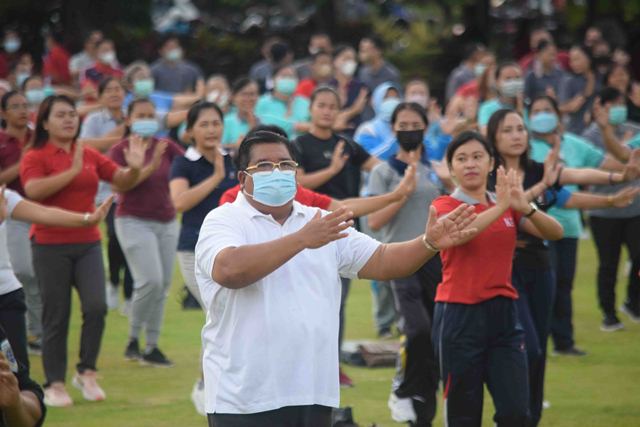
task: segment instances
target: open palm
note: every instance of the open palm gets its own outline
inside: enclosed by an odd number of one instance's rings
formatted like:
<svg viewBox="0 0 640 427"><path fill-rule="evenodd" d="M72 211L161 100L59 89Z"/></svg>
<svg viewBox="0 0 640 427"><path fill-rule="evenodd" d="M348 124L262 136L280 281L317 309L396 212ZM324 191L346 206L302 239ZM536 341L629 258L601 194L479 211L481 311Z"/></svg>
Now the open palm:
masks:
<svg viewBox="0 0 640 427"><path fill-rule="evenodd" d="M475 220L476 216L474 207L463 203L447 215L437 218L437 210L431 205L425 233L426 239L439 249L444 249L455 246L476 234L477 228L468 228L471 223Z"/></svg>

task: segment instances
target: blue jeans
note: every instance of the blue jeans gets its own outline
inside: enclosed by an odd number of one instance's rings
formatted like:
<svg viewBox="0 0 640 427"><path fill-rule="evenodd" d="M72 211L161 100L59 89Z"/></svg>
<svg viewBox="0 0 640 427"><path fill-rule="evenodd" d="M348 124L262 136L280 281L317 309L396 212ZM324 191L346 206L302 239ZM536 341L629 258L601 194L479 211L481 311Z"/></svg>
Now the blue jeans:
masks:
<svg viewBox="0 0 640 427"><path fill-rule="evenodd" d="M551 325L551 331L555 349L560 350L571 349L574 345L574 333L572 321L572 291L576 268L577 248L578 238L564 238L557 241L549 242L551 260L556 276L556 294L553 309Z"/></svg>

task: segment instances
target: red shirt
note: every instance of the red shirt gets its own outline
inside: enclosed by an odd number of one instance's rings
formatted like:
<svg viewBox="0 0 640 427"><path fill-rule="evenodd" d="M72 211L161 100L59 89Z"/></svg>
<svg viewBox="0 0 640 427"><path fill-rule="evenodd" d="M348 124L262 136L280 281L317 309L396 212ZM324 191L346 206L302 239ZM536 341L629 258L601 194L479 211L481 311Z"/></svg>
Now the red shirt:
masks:
<svg viewBox="0 0 640 427"><path fill-rule="evenodd" d="M3 170L15 165L19 162L22 155L23 146L31 139L31 131L28 130L24 141L21 141L3 130L0 130L0 170ZM7 184L7 188L11 189L24 196L24 190L20 180L19 176Z"/></svg>
<svg viewBox="0 0 640 427"><path fill-rule="evenodd" d="M304 205L319 208L327 211L332 202L332 198L323 194L307 189L298 184L297 187L297 191L294 200ZM235 201L240 190L240 186L239 184L227 190L220 198L219 205L223 205L225 203L231 203Z"/></svg>
<svg viewBox="0 0 640 427"><path fill-rule="evenodd" d="M523 73L526 74L535 59L535 52L529 52L517 61ZM558 51L557 56L557 62L561 67L564 71L570 71L569 60L569 55L567 51Z"/></svg>
<svg viewBox="0 0 640 427"><path fill-rule="evenodd" d="M56 193L41 201L41 204L81 213L94 211L95 207L94 202L97 191L99 180L111 182L118 168L116 164L107 157L90 147L84 147L82 171L73 178L69 184ZM75 150L74 143L70 152L47 142L44 146L28 150L22 159L20 167L20 178L25 186L31 179L47 177L58 174L67 170L71 167ZM99 226L77 228L55 227L33 224L31 232L38 244L57 244L90 243L100 241Z"/></svg>
<svg viewBox="0 0 640 427"><path fill-rule="evenodd" d="M310 98L313 92L317 86L317 82L311 78L307 78L300 81L293 95L302 96L308 98Z"/></svg>
<svg viewBox="0 0 640 427"><path fill-rule="evenodd" d="M517 227L522 216L510 208L497 220L467 243L441 251L443 269L442 281L437 289L435 301L452 303L475 304L500 296L515 299L519 296L511 283L513 257L515 248ZM451 196L442 196L433 201L432 205L436 208L439 216L450 212L464 202ZM481 204L475 204L475 210L478 215L491 207Z"/></svg>
<svg viewBox="0 0 640 427"><path fill-rule="evenodd" d="M51 84L71 84L71 75L69 69L69 61L70 57L68 52L62 47L56 44L44 59L43 64L43 73L45 77L51 77Z"/></svg>
<svg viewBox="0 0 640 427"><path fill-rule="evenodd" d="M184 155L184 150L173 141L165 140L168 144L159 167L145 180L129 191L119 195L117 207L115 213L116 217L128 216L162 222L168 222L174 220L176 212L170 196L169 185L169 177L173 159ZM110 149L110 157L118 164L123 166L127 165L124 155L124 149L129 147L129 140L125 139ZM156 146L161 140L154 137L147 148L145 155L145 165L150 163Z"/></svg>
<svg viewBox="0 0 640 427"><path fill-rule="evenodd" d="M456 91L456 95L462 96L463 98L472 97L478 99L479 97L479 82L475 79L471 81L464 84Z"/></svg>

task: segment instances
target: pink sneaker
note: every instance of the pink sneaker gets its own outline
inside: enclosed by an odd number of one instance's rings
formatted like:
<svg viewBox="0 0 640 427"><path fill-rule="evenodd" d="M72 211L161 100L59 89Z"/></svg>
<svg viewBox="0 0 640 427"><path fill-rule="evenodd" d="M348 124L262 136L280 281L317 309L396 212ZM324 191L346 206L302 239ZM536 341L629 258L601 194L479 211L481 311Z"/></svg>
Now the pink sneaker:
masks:
<svg viewBox="0 0 640 427"><path fill-rule="evenodd" d="M82 391L82 394L85 400L92 401L105 401L106 395L104 391L97 382L97 373L91 370L87 370L81 374L77 372L72 381L73 386Z"/></svg>
<svg viewBox="0 0 640 427"><path fill-rule="evenodd" d="M68 407L73 405L73 400L67 392L63 382L54 382L48 387L44 389L44 402L46 406L55 407Z"/></svg>

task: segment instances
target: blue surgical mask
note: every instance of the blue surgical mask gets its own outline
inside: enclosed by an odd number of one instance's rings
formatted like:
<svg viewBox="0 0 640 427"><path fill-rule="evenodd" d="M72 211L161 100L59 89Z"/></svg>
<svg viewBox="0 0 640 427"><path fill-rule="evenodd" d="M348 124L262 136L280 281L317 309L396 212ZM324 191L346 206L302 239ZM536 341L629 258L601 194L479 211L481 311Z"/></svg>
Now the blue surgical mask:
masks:
<svg viewBox="0 0 640 427"><path fill-rule="evenodd" d="M612 125L618 125L624 123L627 119L628 111L627 106L623 105L614 105L609 108L609 123Z"/></svg>
<svg viewBox="0 0 640 427"><path fill-rule="evenodd" d="M31 73L27 72L21 72L16 74L16 85L18 88L22 87L22 85L26 79L30 77Z"/></svg>
<svg viewBox="0 0 640 427"><path fill-rule="evenodd" d="M149 78L150 79L141 79L134 82L134 94L139 97L146 97L152 94L154 90L154 80Z"/></svg>
<svg viewBox="0 0 640 427"><path fill-rule="evenodd" d="M133 122L131 126L131 132L139 135L143 137L150 137L156 134L159 129L159 125L157 119L141 119Z"/></svg>
<svg viewBox="0 0 640 427"><path fill-rule="evenodd" d="M8 53L13 53L19 50L21 46L21 42L20 39L14 38L8 38L10 39L5 39L3 46L4 46L4 50Z"/></svg>
<svg viewBox="0 0 640 427"><path fill-rule="evenodd" d="M391 117L395 109L400 103L400 98L388 98L383 101L380 106L377 116L384 121L389 122L391 121Z"/></svg>
<svg viewBox="0 0 640 427"><path fill-rule="evenodd" d="M167 60L172 61L177 61L181 59L182 59L183 53L181 48L175 48L166 52L165 57Z"/></svg>
<svg viewBox="0 0 640 427"><path fill-rule="evenodd" d="M257 172L247 175L253 179L253 195L249 195L243 188L243 193L257 202L267 206L276 207L282 206L286 204L294 198L297 190L295 175L295 171L282 171L276 169L271 172Z"/></svg>
<svg viewBox="0 0 640 427"><path fill-rule="evenodd" d="M543 111L532 116L529 121L529 126L530 130L536 133L545 134L551 133L557 128L558 124L558 117L555 113L547 112Z"/></svg>
<svg viewBox="0 0 640 427"><path fill-rule="evenodd" d="M281 77L276 80L275 85L275 90L280 93L288 96L293 94L298 84L298 80L292 77Z"/></svg>
<svg viewBox="0 0 640 427"><path fill-rule="evenodd" d="M513 79L507 80L501 83L499 87L500 93L503 96L509 98L514 98L523 93L524 91L524 82L522 78Z"/></svg>
<svg viewBox="0 0 640 427"><path fill-rule="evenodd" d="M474 66L474 74L478 77L482 75L486 69L487 68L485 64L481 63L479 63Z"/></svg>
<svg viewBox="0 0 640 427"><path fill-rule="evenodd" d="M25 92L25 96L29 104L33 105L37 105L41 103L45 98L45 93L43 89L30 89Z"/></svg>
<svg viewBox="0 0 640 427"><path fill-rule="evenodd" d="M43 90L45 98L56 94L55 89L50 85L48 85L43 88Z"/></svg>

